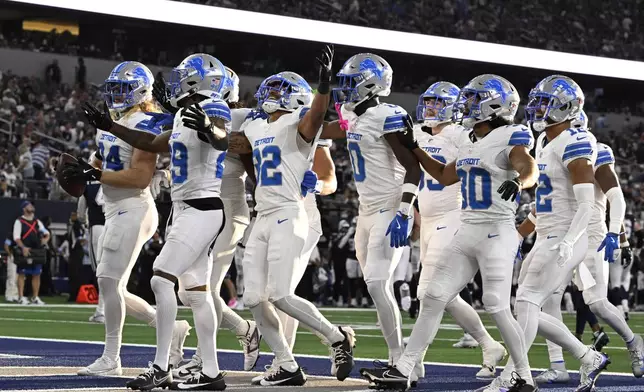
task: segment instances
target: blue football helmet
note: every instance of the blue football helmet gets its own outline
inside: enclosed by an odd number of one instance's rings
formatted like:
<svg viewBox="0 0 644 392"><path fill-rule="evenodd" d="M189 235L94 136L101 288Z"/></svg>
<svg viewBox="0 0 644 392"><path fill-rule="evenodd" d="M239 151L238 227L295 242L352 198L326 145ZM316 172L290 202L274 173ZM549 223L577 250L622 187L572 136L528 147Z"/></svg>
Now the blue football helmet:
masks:
<svg viewBox="0 0 644 392"><path fill-rule="evenodd" d="M483 74L474 78L464 87L460 90L459 97L454 108L454 121L460 121L463 126L467 128L473 128L475 124L491 120L499 117L509 122L513 121L517 111L520 98L516 89L509 81L502 77L491 74Z"/></svg>
<svg viewBox="0 0 644 392"><path fill-rule="evenodd" d="M296 73L288 71L284 71L268 77L261 83L258 90L255 95L258 102L258 107L267 113L272 113L276 111L281 111L292 112L301 106L309 106L313 99L312 89L306 80Z"/></svg>
<svg viewBox="0 0 644 392"><path fill-rule="evenodd" d="M154 78L150 70L144 65L138 62L132 61L127 61L119 64L114 68L104 83L104 98L108 108L117 112L121 112L146 101L152 99L152 86L154 82Z"/></svg>
<svg viewBox="0 0 644 392"><path fill-rule="evenodd" d="M417 121L422 122L425 126L434 127L439 124L452 121L453 110L453 106L458 97L460 90L456 85L449 82L439 81L431 85L424 93L420 95L417 107L416 114Z"/></svg>
<svg viewBox="0 0 644 392"><path fill-rule="evenodd" d="M369 53L362 53L353 56L345 62L343 66L337 74L338 80L338 87L333 89L333 96L335 103L344 104L346 109L351 110L361 103L375 96L386 96L390 95L393 76L393 71L389 64L380 56Z"/></svg>
<svg viewBox="0 0 644 392"><path fill-rule="evenodd" d="M568 77L560 75L551 75L539 82L536 87L530 91L528 102L525 109L527 122L531 123L533 129L538 132L544 131L547 127L571 120L575 120L583 108L585 97L583 92L579 86L575 81Z"/></svg>
<svg viewBox="0 0 644 392"><path fill-rule="evenodd" d="M207 54L200 53L193 54L184 59L177 67L172 70L168 84L170 95L171 104L176 107L179 107L178 102L187 97L197 94L201 95L205 98L222 98L221 94L224 87L228 82L227 72L223 64L216 58Z"/></svg>

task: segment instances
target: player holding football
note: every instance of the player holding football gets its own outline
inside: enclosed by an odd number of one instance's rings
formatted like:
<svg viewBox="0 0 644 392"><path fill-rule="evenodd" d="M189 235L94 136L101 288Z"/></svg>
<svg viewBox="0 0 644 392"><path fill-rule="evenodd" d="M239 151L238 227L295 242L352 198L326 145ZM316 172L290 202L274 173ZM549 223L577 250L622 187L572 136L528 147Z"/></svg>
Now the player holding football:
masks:
<svg viewBox="0 0 644 392"><path fill-rule="evenodd" d="M127 383L128 388L143 390L168 387L181 390L225 390L226 384L218 366L216 354L216 338L217 320L211 293L208 288L212 267L209 255L224 224L223 203L219 197L224 160L228 146L227 136L231 117L228 106L220 99L222 87L228 82L225 67L215 58L206 54L192 54L173 70L170 84L172 98L181 109L175 114L173 129L156 136L131 130L110 122L109 117L89 105L83 107L91 122L110 129L115 135L139 149L157 153L171 151L173 224L165 245L153 265L154 275L151 281L157 304L157 351L153 365L135 379ZM174 383L168 361L172 330L171 326L178 314L174 290L177 279L181 281L186 301L193 311L198 338L202 345L203 369L186 380Z"/></svg>
<svg viewBox="0 0 644 392"><path fill-rule="evenodd" d="M390 95L393 75L393 70L383 58L374 54L365 53L355 55L346 61L338 73L339 87L333 90L335 105L342 105L339 111L340 120L325 124L322 137L332 139L346 139L353 169L353 175L359 196L360 205L355 237L356 255L360 264L369 293L376 307L382 332L388 347L390 364L395 363L403 351L401 316L392 288L392 278L412 228L412 206L417 193L420 179L420 170L417 159L400 144L395 134L409 130L403 120L408 116L404 109L396 105L379 102L379 97ZM389 245L384 239L389 234ZM344 130L348 125L348 132Z"/></svg>
<svg viewBox="0 0 644 392"><path fill-rule="evenodd" d="M96 140L98 151L91 165L81 160L76 164L63 168L61 175L65 181L76 182L98 181L102 184L104 200L105 226L99 248L97 274L99 289L104 302L105 316L105 346L103 355L90 365L78 371L78 375L121 375L120 352L123 324L126 313L156 328L156 311L142 299L128 292L125 288L129 276L143 244L151 238L157 227L158 217L156 208L148 187L155 172L156 154L143 151L132 147L105 129L98 126ZM153 75L142 63L127 61L116 66L105 82L105 104L110 110L105 119L112 123L111 116L116 118L115 123L127 128L139 130L152 137L158 134L166 123L163 115L152 98ZM172 333L172 365L180 362L183 356L182 347L190 327L186 321L176 321Z"/></svg>
<svg viewBox="0 0 644 392"><path fill-rule="evenodd" d="M424 170L419 187L418 204L421 216L420 237L421 262L423 266L419 280L418 297L422 299L432 283L429 279L435 269L445 268L452 264L451 259L441 257L442 251L459 229L462 203L461 187L459 183L448 186L441 185ZM435 159L445 163L453 161L457 158L458 142L466 131L463 127L452 122L453 106L456 102L460 89L454 84L447 82L435 82L420 96L417 108L417 121L423 122L414 126L414 134L420 147ZM465 331L481 346L483 353L483 366L475 376L479 379L491 379L495 377L496 367L506 354L505 348L491 337L485 328L478 313L458 294L452 301L447 304L445 309ZM422 362L425 355L421 355L417 370L424 369Z"/></svg>
<svg viewBox="0 0 644 392"><path fill-rule="evenodd" d="M486 309L498 327L512 357L516 359L518 377L511 391L534 390L521 327L510 312L510 294L513 266L519 241L515 227L516 195L524 188L533 187L537 177L537 167L529 152L533 145L532 133L525 127L513 124L520 97L513 85L505 79L495 75L486 74L475 77L460 91L456 108L464 126L473 130L462 134L456 160L445 164L433 158L418 146L411 133L401 134L401 141L412 150L427 173L446 187L461 181L462 200L460 228L442 254L441 259L450 260L449 264L433 270L429 278L432 283L424 293L421 311L404 354L394 367L386 369L366 369L362 374L378 385L407 388L415 366L437 332L446 305L451 302L480 269L483 281L483 300Z"/></svg>

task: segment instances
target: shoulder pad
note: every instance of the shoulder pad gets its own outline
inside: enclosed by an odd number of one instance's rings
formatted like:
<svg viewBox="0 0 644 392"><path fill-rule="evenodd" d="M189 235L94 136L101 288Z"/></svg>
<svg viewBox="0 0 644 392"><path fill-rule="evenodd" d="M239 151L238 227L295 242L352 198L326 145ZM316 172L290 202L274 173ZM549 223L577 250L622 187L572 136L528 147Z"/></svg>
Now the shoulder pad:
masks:
<svg viewBox="0 0 644 392"><path fill-rule="evenodd" d="M531 147L534 143L534 137L532 132L527 126L515 124L502 127L504 133L508 134L508 145L513 146L521 145ZM496 132L497 130L493 131Z"/></svg>
<svg viewBox="0 0 644 392"><path fill-rule="evenodd" d="M246 115L245 120L252 120L250 121L257 119L266 119L268 118L268 114L262 110L260 109L253 109Z"/></svg>
<svg viewBox="0 0 644 392"><path fill-rule="evenodd" d="M597 143L598 154L594 166L597 167L608 164L615 164L615 159L614 154L610 146L603 143Z"/></svg>
<svg viewBox="0 0 644 392"><path fill-rule="evenodd" d="M382 130L385 133L397 132L402 131L406 129L404 119L407 115L407 113L402 107L395 105L386 103L382 103L374 108L375 113L374 114L379 117L384 119Z"/></svg>
<svg viewBox="0 0 644 392"><path fill-rule="evenodd" d="M229 108L226 102L220 99L216 98L209 98L200 102L199 104L206 113L208 117L213 118L220 118L227 122L231 122L231 113Z"/></svg>

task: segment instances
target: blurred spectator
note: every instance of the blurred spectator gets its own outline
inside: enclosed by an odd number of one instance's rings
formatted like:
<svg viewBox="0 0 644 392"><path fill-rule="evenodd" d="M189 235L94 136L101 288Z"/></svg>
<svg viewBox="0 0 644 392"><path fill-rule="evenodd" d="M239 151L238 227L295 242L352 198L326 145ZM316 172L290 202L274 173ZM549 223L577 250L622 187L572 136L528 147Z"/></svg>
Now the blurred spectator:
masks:
<svg viewBox="0 0 644 392"><path fill-rule="evenodd" d="M78 59L78 65L76 66L76 70L75 74L76 78L76 83L77 85L81 90L85 90L86 84L86 80L87 74L86 67L84 63L84 59L80 56Z"/></svg>
<svg viewBox="0 0 644 392"><path fill-rule="evenodd" d="M61 70L58 64L58 60L54 59L51 64L46 67L45 72L45 79L48 83L56 85L60 84L62 79L62 75Z"/></svg>
<svg viewBox="0 0 644 392"><path fill-rule="evenodd" d="M45 173L47 169L49 157L50 153L48 148L44 146L41 141L40 137L36 136L33 141L33 145L31 153L33 163L34 175L34 179L39 180L45 180Z"/></svg>
<svg viewBox="0 0 644 392"><path fill-rule="evenodd" d="M19 163L18 170L22 175L22 179L33 179L35 174L32 156L27 144L21 144L18 149L19 154Z"/></svg>

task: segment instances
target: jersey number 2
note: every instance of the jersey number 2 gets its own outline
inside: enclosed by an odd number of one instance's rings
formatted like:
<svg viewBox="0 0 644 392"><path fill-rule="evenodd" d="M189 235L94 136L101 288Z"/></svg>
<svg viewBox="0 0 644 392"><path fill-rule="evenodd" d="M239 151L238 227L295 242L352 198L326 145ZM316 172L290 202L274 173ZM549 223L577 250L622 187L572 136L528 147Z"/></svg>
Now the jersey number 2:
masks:
<svg viewBox="0 0 644 392"><path fill-rule="evenodd" d="M188 152L187 148L183 143L179 142L174 142L171 146L171 162L172 166L171 175L173 184L181 184L187 180L188 174Z"/></svg>
<svg viewBox="0 0 644 392"><path fill-rule="evenodd" d="M535 208L537 213L541 212L543 213L548 212L552 212L552 200L547 197L553 190L549 177L545 174L540 174L538 179L539 183L535 193L536 199L536 204Z"/></svg>
<svg viewBox="0 0 644 392"><path fill-rule="evenodd" d="M473 210L481 210L488 209L492 205L491 182L491 178L490 173L483 169L478 167L471 167L469 173L461 168L456 171L461 180L462 204L462 209L469 207ZM480 199L477 195L477 186L476 182L477 177L480 178L481 187L480 192Z"/></svg>
<svg viewBox="0 0 644 392"><path fill-rule="evenodd" d="M282 185L282 173L276 169L281 163L281 151L279 147L274 145L268 145L261 150L257 149L253 150L253 155L257 178L259 186L277 186Z"/></svg>

